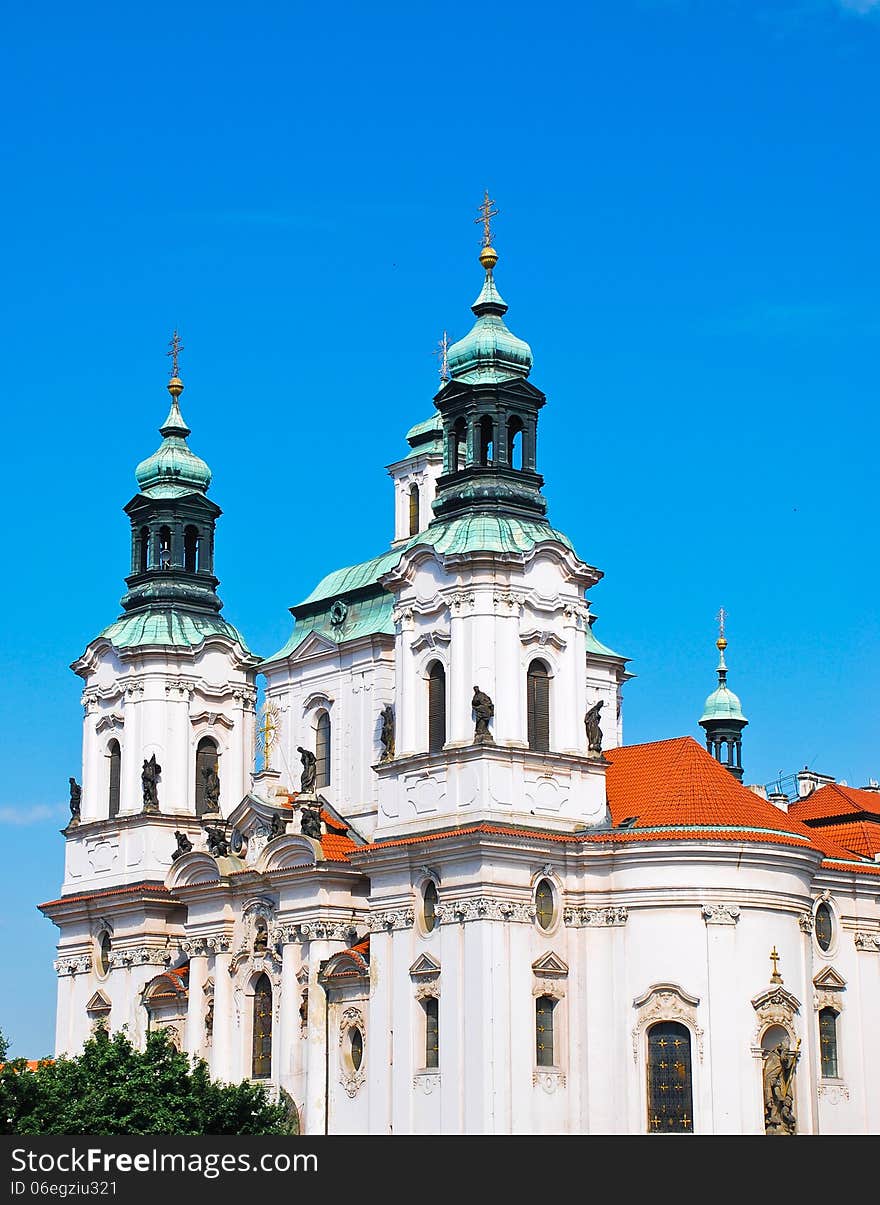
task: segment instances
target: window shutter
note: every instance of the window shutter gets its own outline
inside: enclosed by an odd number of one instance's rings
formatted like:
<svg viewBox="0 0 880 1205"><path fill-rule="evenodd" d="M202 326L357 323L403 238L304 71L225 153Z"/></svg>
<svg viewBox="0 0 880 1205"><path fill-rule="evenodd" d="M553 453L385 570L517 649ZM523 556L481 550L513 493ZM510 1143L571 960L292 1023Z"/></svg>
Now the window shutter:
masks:
<svg viewBox="0 0 880 1205"><path fill-rule="evenodd" d="M435 662L429 671L428 728L429 752L437 752L441 750L446 741L446 695L445 670L439 662Z"/></svg>
<svg viewBox="0 0 880 1205"><path fill-rule="evenodd" d="M527 676L527 731L529 748L538 751L548 751L550 747L549 732L549 677L547 669L542 662L536 661L530 665Z"/></svg>
<svg viewBox="0 0 880 1205"><path fill-rule="evenodd" d="M114 740L110 746L109 801L108 817L112 819L119 814L120 806L121 764L121 752L119 742Z"/></svg>

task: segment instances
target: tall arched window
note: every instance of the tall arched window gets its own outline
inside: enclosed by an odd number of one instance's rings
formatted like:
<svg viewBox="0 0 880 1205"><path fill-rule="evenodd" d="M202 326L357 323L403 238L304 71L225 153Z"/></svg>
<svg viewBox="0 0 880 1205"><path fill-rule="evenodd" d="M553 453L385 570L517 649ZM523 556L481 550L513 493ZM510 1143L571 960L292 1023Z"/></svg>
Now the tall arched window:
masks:
<svg viewBox="0 0 880 1205"><path fill-rule="evenodd" d="M439 1000L435 997L429 997L422 1002L425 1014L425 1068L437 1068L439 1064Z"/></svg>
<svg viewBox="0 0 880 1205"><path fill-rule="evenodd" d="M270 980L266 974L261 974L255 985L253 1012L252 1079L268 1079L271 1074L272 1036L272 989Z"/></svg>
<svg viewBox="0 0 880 1205"><path fill-rule="evenodd" d="M553 889L548 879L542 877L537 886L535 896L536 920L542 929L547 930L551 928L554 921L555 905Z"/></svg>
<svg viewBox="0 0 880 1205"><path fill-rule="evenodd" d="M329 714L325 711L321 711L317 719L315 739L316 774L315 784L317 788L329 786L331 781L331 724Z"/></svg>
<svg viewBox="0 0 880 1205"><path fill-rule="evenodd" d="M414 483L410 486L409 493L409 532L410 536L416 535L420 529L420 495L419 486Z"/></svg>
<svg viewBox="0 0 880 1205"><path fill-rule="evenodd" d="M436 661L429 668L428 683L428 750L433 753L440 751L446 742L446 677L443 665Z"/></svg>
<svg viewBox="0 0 880 1205"><path fill-rule="evenodd" d="M110 958L112 947L112 941L109 933L105 930L100 935L98 943L97 960L99 974L103 976L107 975L110 969Z"/></svg>
<svg viewBox="0 0 880 1205"><path fill-rule="evenodd" d="M145 526L140 529L139 537L138 558L138 568L139 572L146 572L149 567L150 555L150 535L149 528Z"/></svg>
<svg viewBox="0 0 880 1205"><path fill-rule="evenodd" d="M523 465L523 422L517 417L511 417L508 422L507 428L508 442L508 462L511 468L522 469Z"/></svg>
<svg viewBox="0 0 880 1205"><path fill-rule="evenodd" d="M211 737L203 737L198 743L196 757L195 803L197 816L219 810L219 801L211 797L216 791L216 785L212 779L217 777L218 757L217 743Z"/></svg>
<svg viewBox="0 0 880 1205"><path fill-rule="evenodd" d="M549 671L544 662L537 660L531 663L527 672L527 736L529 749L548 752L550 746L549 699Z"/></svg>
<svg viewBox="0 0 880 1205"><path fill-rule="evenodd" d="M826 1007L820 1010L819 1018L821 1072L822 1077L838 1078L837 1029L837 1020L838 1014L834 1008Z"/></svg>
<svg viewBox="0 0 880 1205"><path fill-rule="evenodd" d="M192 525L188 525L184 530L184 570L191 572L196 572L198 567L198 556L199 536L198 529Z"/></svg>
<svg viewBox="0 0 880 1205"><path fill-rule="evenodd" d="M466 459L467 449L467 427L466 420L462 417L457 420L453 429L450 451L450 457L449 472L457 472L461 464L462 460Z"/></svg>
<svg viewBox="0 0 880 1205"><path fill-rule="evenodd" d="M680 1022L664 1021L651 1026L647 1033L647 1105L648 1109L647 1128L649 1133L693 1133L693 1102L690 1031Z"/></svg>
<svg viewBox="0 0 880 1205"><path fill-rule="evenodd" d="M111 820L119 814L120 806L121 774L121 748L118 740L112 739L109 743L107 749L109 757L108 810L108 816Z"/></svg>
<svg viewBox="0 0 880 1205"><path fill-rule="evenodd" d="M494 431L492 419L488 416L484 416L480 423L480 465L491 466L494 460Z"/></svg>
<svg viewBox="0 0 880 1205"><path fill-rule="evenodd" d="M554 1067L554 1011L557 1001L553 998L545 995L537 997L536 1002L535 1022L536 1044L536 1063L538 1067Z"/></svg>

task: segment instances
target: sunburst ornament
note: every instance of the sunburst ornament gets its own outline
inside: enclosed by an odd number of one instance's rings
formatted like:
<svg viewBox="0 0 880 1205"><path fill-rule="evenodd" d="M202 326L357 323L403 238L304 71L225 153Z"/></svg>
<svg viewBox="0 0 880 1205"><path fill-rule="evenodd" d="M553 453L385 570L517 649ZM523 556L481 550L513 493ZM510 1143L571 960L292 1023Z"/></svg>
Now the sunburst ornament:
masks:
<svg viewBox="0 0 880 1205"><path fill-rule="evenodd" d="M263 771L271 769L271 758L272 750L277 740L279 728L279 713L277 705L273 702L266 700L261 711L262 720L256 734L258 741L258 748L262 752L263 766Z"/></svg>

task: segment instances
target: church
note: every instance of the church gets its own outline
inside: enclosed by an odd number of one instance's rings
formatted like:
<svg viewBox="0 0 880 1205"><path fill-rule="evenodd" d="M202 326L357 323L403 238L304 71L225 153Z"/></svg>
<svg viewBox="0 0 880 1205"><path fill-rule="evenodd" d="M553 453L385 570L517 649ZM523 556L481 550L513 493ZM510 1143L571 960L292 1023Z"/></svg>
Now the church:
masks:
<svg viewBox="0 0 880 1205"><path fill-rule="evenodd" d="M389 465L394 508L367 561L333 571L293 608L294 626L284 647L262 660L221 611L210 467L189 447L175 341L161 446L136 467L137 492L123 509L130 520L131 564L120 616L90 642L71 668L82 678L83 756L80 778L73 778L60 896L39 907L58 928L56 1053L76 1053L97 1025L126 1029L137 1043L159 1027L223 1081L256 1080L292 1104L302 1134L790 1135L880 1133L880 793L801 773L789 793L744 785L742 746L747 717L728 683L723 625L716 684L698 720L703 732L634 746L624 743L623 700L629 661L597 634L588 594L602 576L550 522L541 486L539 418L547 398L532 381L532 349L507 326L486 200L479 286L471 332L447 349L433 409L406 433L407 455Z"/></svg>

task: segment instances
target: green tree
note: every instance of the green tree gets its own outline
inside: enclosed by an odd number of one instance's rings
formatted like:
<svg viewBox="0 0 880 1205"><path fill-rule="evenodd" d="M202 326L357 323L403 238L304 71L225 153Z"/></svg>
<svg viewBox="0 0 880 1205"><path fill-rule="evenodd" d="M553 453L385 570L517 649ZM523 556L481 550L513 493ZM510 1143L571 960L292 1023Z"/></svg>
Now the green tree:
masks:
<svg viewBox="0 0 880 1205"><path fill-rule="evenodd" d="M272 1104L262 1087L246 1081L236 1085L212 1081L206 1063L176 1051L162 1030L148 1034L145 1051L136 1050L123 1030L110 1035L101 1027L76 1057L42 1061L31 1072L24 1059L6 1063L0 1071L0 1132L20 1134L165 1134L188 1135L211 1134L288 1134L296 1132L295 1110L284 1104Z"/></svg>
<svg viewBox="0 0 880 1205"><path fill-rule="evenodd" d="M4 1035L2 1030L0 1030L0 1061L5 1061L8 1055L9 1041Z"/></svg>

